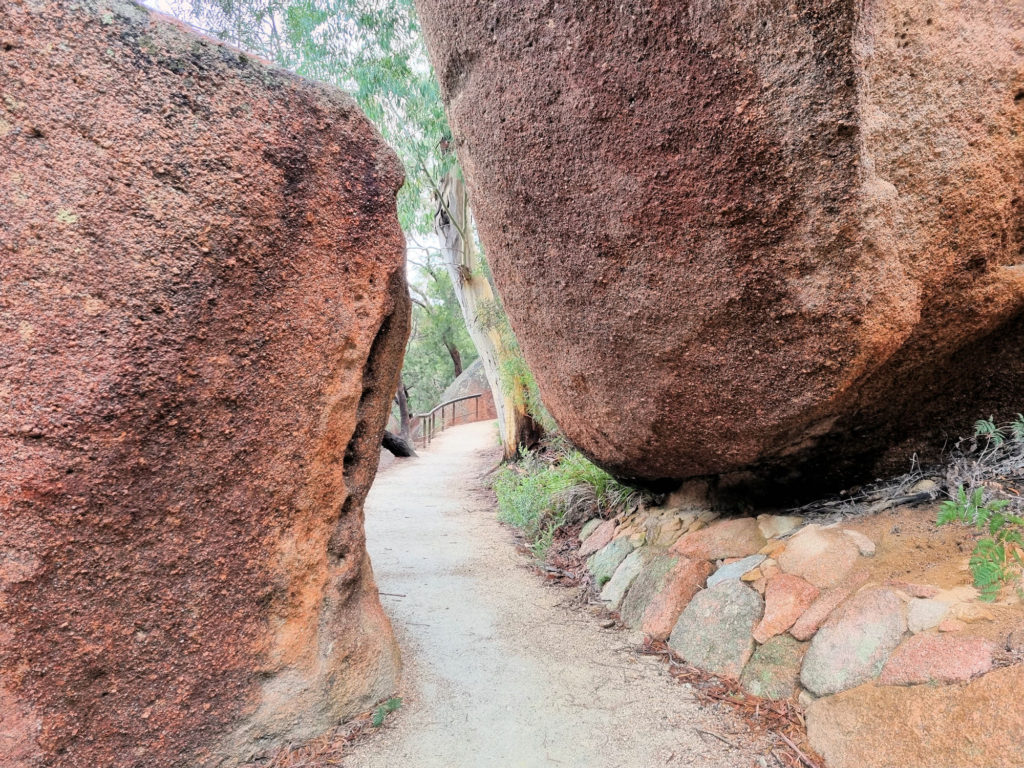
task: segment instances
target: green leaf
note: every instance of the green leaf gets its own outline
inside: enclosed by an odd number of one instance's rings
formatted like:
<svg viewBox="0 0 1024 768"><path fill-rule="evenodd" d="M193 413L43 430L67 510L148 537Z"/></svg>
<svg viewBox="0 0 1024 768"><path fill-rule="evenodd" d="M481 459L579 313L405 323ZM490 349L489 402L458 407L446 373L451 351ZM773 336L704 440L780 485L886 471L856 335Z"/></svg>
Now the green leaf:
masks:
<svg viewBox="0 0 1024 768"><path fill-rule="evenodd" d="M994 417L990 417L989 419L983 419L976 421L974 426L975 436L986 436L994 434L997 430L996 424L994 422Z"/></svg>

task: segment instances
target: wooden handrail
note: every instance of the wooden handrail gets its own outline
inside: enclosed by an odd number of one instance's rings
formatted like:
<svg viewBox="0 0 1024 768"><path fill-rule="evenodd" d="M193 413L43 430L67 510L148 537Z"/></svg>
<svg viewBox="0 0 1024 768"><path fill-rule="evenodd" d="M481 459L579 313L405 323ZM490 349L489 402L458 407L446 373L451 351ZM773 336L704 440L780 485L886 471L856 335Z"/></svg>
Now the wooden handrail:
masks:
<svg viewBox="0 0 1024 768"><path fill-rule="evenodd" d="M426 413L413 415L420 420L420 424L422 428L420 439L423 446L428 445L436 432L442 431L446 428L445 415L445 408L452 405L452 420L455 420L455 404L469 400L476 400L476 419L479 420L479 400L482 396L482 392L457 398L443 402ZM437 428L437 415L440 411L440 429Z"/></svg>

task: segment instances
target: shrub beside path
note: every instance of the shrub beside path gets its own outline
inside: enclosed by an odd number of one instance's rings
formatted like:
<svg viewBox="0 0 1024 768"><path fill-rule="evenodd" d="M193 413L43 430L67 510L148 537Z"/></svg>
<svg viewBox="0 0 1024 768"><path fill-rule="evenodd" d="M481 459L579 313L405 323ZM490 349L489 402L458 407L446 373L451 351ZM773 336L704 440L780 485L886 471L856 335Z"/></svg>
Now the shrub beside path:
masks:
<svg viewBox="0 0 1024 768"><path fill-rule="evenodd" d="M485 474L496 465L500 455L491 421L446 430L419 458L398 461L378 475L366 503L367 542L383 601L399 637L404 661L403 707L385 726L353 746L344 763L352 768L447 768L572 766L582 768L645 768L649 766L695 766L699 768L748 768L758 761L738 723L699 707L686 688L672 681L659 659L636 655L623 630L602 630L597 621L567 604L575 592L545 585L515 546L511 531L499 524Z"/></svg>

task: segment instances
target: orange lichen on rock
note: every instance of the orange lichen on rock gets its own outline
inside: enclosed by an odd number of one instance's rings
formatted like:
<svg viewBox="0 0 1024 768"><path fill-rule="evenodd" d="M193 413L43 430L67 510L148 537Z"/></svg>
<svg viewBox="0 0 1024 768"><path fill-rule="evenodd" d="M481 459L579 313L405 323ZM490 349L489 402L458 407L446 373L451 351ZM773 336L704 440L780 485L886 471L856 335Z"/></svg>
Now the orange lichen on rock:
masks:
<svg viewBox="0 0 1024 768"><path fill-rule="evenodd" d="M375 472L380 440L409 327L402 238L394 206L403 172L393 154L347 96L265 65L123 0L26 2L0 3L0 349L0 702L6 759L15 765L194 766L230 763L283 740L301 742L392 692L399 664L390 626L378 602L362 529L362 502Z"/></svg>

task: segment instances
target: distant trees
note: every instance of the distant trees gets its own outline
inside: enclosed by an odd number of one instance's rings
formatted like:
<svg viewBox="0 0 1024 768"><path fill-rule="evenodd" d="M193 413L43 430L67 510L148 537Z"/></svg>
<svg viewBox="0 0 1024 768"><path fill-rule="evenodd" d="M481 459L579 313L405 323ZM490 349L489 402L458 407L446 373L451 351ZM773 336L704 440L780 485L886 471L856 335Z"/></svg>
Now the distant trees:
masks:
<svg viewBox="0 0 1024 768"><path fill-rule="evenodd" d="M468 334L461 310L448 273L437 250L423 248L422 253L411 249L410 270L415 278L410 284L410 291L413 302L413 326L403 371L403 375L412 409L417 412L424 412L433 407L444 390L477 356L477 351ZM422 254L422 260L415 259Z"/></svg>

